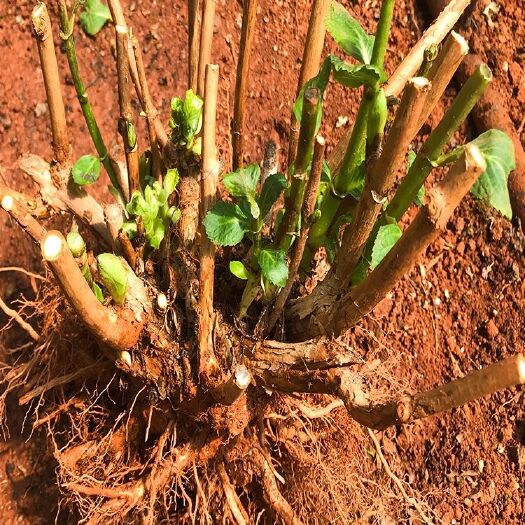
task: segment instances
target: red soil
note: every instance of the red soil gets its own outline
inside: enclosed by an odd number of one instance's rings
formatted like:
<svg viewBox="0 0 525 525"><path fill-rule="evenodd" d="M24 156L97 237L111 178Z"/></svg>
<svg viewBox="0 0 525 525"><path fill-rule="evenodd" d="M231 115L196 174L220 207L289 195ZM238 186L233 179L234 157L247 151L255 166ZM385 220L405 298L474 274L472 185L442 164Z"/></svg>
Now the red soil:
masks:
<svg viewBox="0 0 525 525"><path fill-rule="evenodd" d="M524 236L509 223L468 198L454 218L446 235L431 247L422 263L380 304L366 326L377 338L371 353L380 346L399 359L396 374L414 389L432 386L524 349L525 338ZM525 522L525 430L524 389L501 393L446 414L383 433L382 444L393 471L425 495L444 523L487 524L516 524ZM46 96L28 18L33 2L0 0L0 177L18 190L35 191L30 182L15 166L19 154L30 152L51 157L48 116L39 114ZM250 85L247 149L252 161L260 162L265 140L273 138L285 153L287 126L306 28L309 1L261 1ZM52 458L43 462L45 436L37 434L26 444L19 428L25 414L13 403L8 413L12 437L2 445L0 457L0 511L4 523L52 523L55 519L58 492L54 487ZM489 0L475 1L462 31L471 41L472 50L484 57L493 69L504 105L508 104L513 122L524 140L525 74L525 19L518 1L498 0L499 13L492 16L493 28L483 12ZM130 24L143 44L151 90L165 120L168 114L170 96L183 94L186 83L187 52L184 1L160 2L145 0L123 2L130 13ZM117 110L113 31L105 29L94 40L77 31L78 52L97 116L108 145L119 145L116 129ZM221 89L219 113L221 155L228 161L230 155L227 133L233 107L234 76L240 29L240 1L218 0L213 56L221 71ZM429 21L421 5L413 0L398 0L387 68L392 70ZM0 219L0 266L15 265L37 270L41 268L38 252L3 213ZM92 151L67 70L64 54L59 54L71 135L76 157ZM356 96L332 87L327 98L324 134L332 145L343 129L335 127L339 116L354 117ZM11 274L0 274L0 295L6 299L30 288L27 278ZM379 10L378 0L352 5L352 10L368 29L373 31ZM434 125L456 89L451 85L443 102L429 122ZM102 200L109 197L101 181L95 189ZM472 131L467 125L454 140L460 141ZM336 49L329 40L326 51ZM56 27L56 10L50 10Z"/></svg>

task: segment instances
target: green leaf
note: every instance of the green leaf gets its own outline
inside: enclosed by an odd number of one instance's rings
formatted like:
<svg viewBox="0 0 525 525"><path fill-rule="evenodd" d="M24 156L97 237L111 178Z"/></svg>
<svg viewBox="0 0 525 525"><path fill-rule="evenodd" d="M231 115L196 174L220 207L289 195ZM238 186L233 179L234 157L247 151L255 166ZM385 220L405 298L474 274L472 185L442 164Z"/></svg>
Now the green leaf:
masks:
<svg viewBox="0 0 525 525"><path fill-rule="evenodd" d="M260 175L260 166L253 164L248 166L240 168L235 171L224 176L223 182L230 195L236 197L246 197L255 195L256 190Z"/></svg>
<svg viewBox="0 0 525 525"><path fill-rule="evenodd" d="M104 296L102 290L98 284L94 282L92 284L92 289L95 296L99 301L101 303L105 302L104 301Z"/></svg>
<svg viewBox="0 0 525 525"><path fill-rule="evenodd" d="M175 224L180 220L181 216L181 210L175 206L173 206L168 209L167 215L172 224Z"/></svg>
<svg viewBox="0 0 525 525"><path fill-rule="evenodd" d="M128 271L120 259L120 258L113 254L109 253L104 253L97 256L97 263L99 276L102 283L111 295L116 304L122 304L126 298L127 287Z"/></svg>
<svg viewBox="0 0 525 525"><path fill-rule="evenodd" d="M372 87L385 80L385 74L375 66L365 64L355 65L351 65L335 56L331 56L331 61L334 80L347 87L356 88L365 85Z"/></svg>
<svg viewBox="0 0 525 525"><path fill-rule="evenodd" d="M230 261L229 266L230 272L235 276L242 280L246 280L250 277L251 273L245 266L241 261Z"/></svg>
<svg viewBox="0 0 525 525"><path fill-rule="evenodd" d="M81 26L86 33L92 36L95 36L111 18L111 14L109 8L99 0L86 0L83 12L80 14L79 21Z"/></svg>
<svg viewBox="0 0 525 525"><path fill-rule="evenodd" d="M85 254L86 250L86 246L85 242L83 238L77 231L72 231L67 234L66 241L71 252L74 257L77 258L81 257Z"/></svg>
<svg viewBox="0 0 525 525"><path fill-rule="evenodd" d="M393 224L387 224L380 227L374 243L371 256L370 267L373 271L379 264L399 239L402 234L402 229L395 223Z"/></svg>
<svg viewBox="0 0 525 525"><path fill-rule="evenodd" d="M179 181L179 174L177 169L168 169L163 181L163 186L168 196L174 191Z"/></svg>
<svg viewBox="0 0 525 525"><path fill-rule="evenodd" d="M166 226L161 217L156 217L151 221L149 229L146 230L146 237L150 246L155 249L158 249L164 237L165 233Z"/></svg>
<svg viewBox="0 0 525 525"><path fill-rule="evenodd" d="M485 171L474 184L470 192L477 198L492 206L510 220L512 217L512 211L508 188L508 177L510 173L516 167L514 147L512 141L504 132L495 129L491 129L482 134L470 143L476 145L481 151L484 156L487 166Z"/></svg>
<svg viewBox="0 0 525 525"><path fill-rule="evenodd" d="M72 177L74 182L79 185L89 185L94 183L99 178L101 165L100 160L98 157L91 155L86 155L79 158L72 167Z"/></svg>
<svg viewBox="0 0 525 525"><path fill-rule="evenodd" d="M239 206L230 202L218 201L207 214L203 222L207 235L211 241L220 246L232 246L241 242L245 234L250 231L249 219L243 212Z"/></svg>
<svg viewBox="0 0 525 525"><path fill-rule="evenodd" d="M357 20L352 17L340 3L333 1L325 18L326 29L346 54L350 55L364 64L370 64L371 60L374 43L374 36L366 33Z"/></svg>
<svg viewBox="0 0 525 525"><path fill-rule="evenodd" d="M414 199L414 203L419 207L421 207L423 204L423 199L425 195L425 188L423 184L418 191L418 192L415 198Z"/></svg>
<svg viewBox="0 0 525 525"><path fill-rule="evenodd" d="M173 129L172 140L177 143L184 145L191 149L194 146L193 141L195 136L200 132L202 125L202 116L203 100L190 89L186 92L184 100L180 98L176 97L171 100L171 117L169 125Z"/></svg>
<svg viewBox="0 0 525 525"><path fill-rule="evenodd" d="M278 172L277 174L273 174L267 177L263 185L258 201L261 216L265 218L271 210L273 206L278 199L282 192L288 188L288 182L285 176Z"/></svg>
<svg viewBox="0 0 525 525"><path fill-rule="evenodd" d="M259 251L257 258L263 275L263 276L273 284L279 287L285 287L288 277L288 267L286 263L284 251L274 249L266 248Z"/></svg>
<svg viewBox="0 0 525 525"><path fill-rule="evenodd" d="M135 221L125 221L122 226L122 230L128 237L131 240L135 238L137 234L137 225Z"/></svg>

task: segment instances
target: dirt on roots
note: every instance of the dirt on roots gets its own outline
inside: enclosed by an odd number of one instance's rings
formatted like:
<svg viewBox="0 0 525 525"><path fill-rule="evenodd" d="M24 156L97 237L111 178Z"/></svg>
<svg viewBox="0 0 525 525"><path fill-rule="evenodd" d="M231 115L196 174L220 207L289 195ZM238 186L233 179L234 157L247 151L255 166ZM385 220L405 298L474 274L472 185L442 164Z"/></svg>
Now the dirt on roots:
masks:
<svg viewBox="0 0 525 525"><path fill-rule="evenodd" d="M130 376L105 364L100 351L59 294L51 275L42 280L16 272L0 274L0 295L5 299L27 298L16 304L42 335L36 348L14 327L2 332L4 372L11 386L2 395L8 422L0 462L0 508L7 523L62 523L127 521L131 523L204 523L231 522L235 504L250 517L246 522L275 523L276 518L262 488L273 478L281 494L305 523L420 523L423 515L434 523L519 524L525 520L525 420L523 389L503 392L440 416L383 432L379 437L382 453L416 505L403 497L393 479L386 474L370 435L339 406L317 418L307 408L325 406L333 400L320 396L287 397L258 389L246 400L251 425L226 443L210 422L179 417L168 423L163 416L173 410L153 391L141 389ZM375 310L372 316L342 339L361 359L376 365L370 372L371 383L386 395L430 387L524 349L524 238L519 229L467 198L444 236L430 248L422 261ZM15 165L19 154L30 152L51 158L49 125L45 112L43 83L29 22L32 2L0 3L0 39L2 75L0 85L0 177L11 186L32 194L36 190ZM248 153L251 160L260 161L265 142L271 138L278 144L282 157L287 150L287 127L307 21L309 1L261 1L249 96ZM498 1L499 13L482 14L489 1L476 0L461 27L473 50L486 58L522 139L525 96L525 25L522 7L511 0ZM143 42L149 82L165 121L171 96L185 90L187 55L184 2L122 2L130 13L130 24ZM113 31L106 29L93 40L78 32L78 46L98 120L108 143L118 147ZM228 125L231 114L240 25L239 2L218 1L213 56L222 69L218 110L220 155L229 163ZM400 0L397 5L387 67L391 72L429 21L419 2ZM38 251L4 214L0 226L0 264L43 272ZM340 88L331 88L326 103L324 133L332 146L355 114L357 94L349 96ZM91 150L68 72L64 54L59 55L74 151L77 157ZM378 0L349 6L366 28L373 31L379 11ZM426 133L437 122L456 91L453 84L430 120ZM246 413L245 406L206 416L224 422ZM77 376L43 392L39 387L71 373ZM68 227L68 218L51 218L46 227ZM455 138L458 143L473 132L467 124ZM102 201L110 200L101 182L95 190ZM226 322L232 318L228 305L220 305ZM334 51L333 43L327 39L325 52Z"/></svg>

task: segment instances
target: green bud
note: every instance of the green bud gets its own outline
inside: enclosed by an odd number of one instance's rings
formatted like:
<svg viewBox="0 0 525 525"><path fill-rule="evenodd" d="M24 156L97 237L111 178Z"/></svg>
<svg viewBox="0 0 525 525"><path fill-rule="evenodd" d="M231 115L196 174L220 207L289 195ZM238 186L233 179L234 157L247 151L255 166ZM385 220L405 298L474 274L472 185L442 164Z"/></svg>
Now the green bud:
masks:
<svg viewBox="0 0 525 525"><path fill-rule="evenodd" d="M137 142L137 137L134 124L130 120L126 120L126 129L128 146L132 151L135 147Z"/></svg>
<svg viewBox="0 0 525 525"><path fill-rule="evenodd" d="M125 301L127 288L128 271L117 255L109 253L104 253L97 256L98 271L102 283L111 295L116 304L121 304Z"/></svg>
<svg viewBox="0 0 525 525"><path fill-rule="evenodd" d="M85 242L82 237L78 232L71 231L71 232L67 234L66 240L69 248L75 258L80 258L85 254L86 250L86 246Z"/></svg>
<svg viewBox="0 0 525 525"><path fill-rule="evenodd" d="M373 144L378 135L382 135L386 124L388 114L387 99L384 90L380 89L375 95L368 115L367 126L367 144Z"/></svg>

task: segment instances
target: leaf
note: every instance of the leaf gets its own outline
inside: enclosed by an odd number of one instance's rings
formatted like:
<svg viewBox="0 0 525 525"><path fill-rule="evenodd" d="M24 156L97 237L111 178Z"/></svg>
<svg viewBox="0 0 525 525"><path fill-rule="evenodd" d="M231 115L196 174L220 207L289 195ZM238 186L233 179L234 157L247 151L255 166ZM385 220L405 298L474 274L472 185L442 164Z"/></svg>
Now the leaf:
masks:
<svg viewBox="0 0 525 525"><path fill-rule="evenodd" d="M347 87L356 88L365 85L372 87L385 80L385 73L375 66L365 64L355 65L351 65L335 56L331 56L331 61L334 80Z"/></svg>
<svg viewBox="0 0 525 525"><path fill-rule="evenodd" d="M126 298L127 287L128 271L120 259L120 258L113 254L109 253L104 253L97 256L97 263L99 276L102 283L111 295L116 304L122 304Z"/></svg>
<svg viewBox="0 0 525 525"><path fill-rule="evenodd" d="M91 155L86 155L79 158L72 167L72 177L74 182L80 186L93 184L99 178L100 172L100 160L98 157Z"/></svg>
<svg viewBox="0 0 525 525"><path fill-rule="evenodd" d="M507 183L510 172L516 168L514 146L511 140L504 132L495 129L491 129L482 134L470 143L476 145L481 151L484 156L487 166L485 171L474 184L470 192L477 198L492 206L510 220L512 217L512 211Z"/></svg>
<svg viewBox="0 0 525 525"><path fill-rule="evenodd" d="M186 93L184 101L185 127L185 136L188 142L192 140L194 136L200 132L202 124L202 118L203 100L190 89Z"/></svg>
<svg viewBox="0 0 525 525"><path fill-rule="evenodd" d="M135 221L125 221L122 226L122 230L128 237L131 240L135 238L137 234L137 225Z"/></svg>
<svg viewBox="0 0 525 525"><path fill-rule="evenodd" d="M163 187L166 192L168 196L174 191L179 181L179 173L177 169L168 169L163 181Z"/></svg>
<svg viewBox="0 0 525 525"><path fill-rule="evenodd" d="M257 257L263 276L273 284L279 287L284 287L288 279L288 267L286 263L284 250L265 248L260 251Z"/></svg>
<svg viewBox="0 0 525 525"><path fill-rule="evenodd" d="M102 290L98 284L94 282L92 284L92 289L95 296L99 301L101 303L105 302L104 301L104 296Z"/></svg>
<svg viewBox="0 0 525 525"><path fill-rule="evenodd" d="M370 264L370 269L375 269L399 239L402 234L402 229L395 223L393 224L387 224L380 227L373 246Z"/></svg>
<svg viewBox="0 0 525 525"><path fill-rule="evenodd" d="M79 18L80 24L84 31L91 36L95 36L111 18L111 14L109 8L99 0L86 0L84 9Z"/></svg>
<svg viewBox="0 0 525 525"><path fill-rule="evenodd" d="M260 176L260 166L253 164L248 166L240 168L235 171L224 176L223 182L230 195L236 197L243 197L254 196Z"/></svg>
<svg viewBox="0 0 525 525"><path fill-rule="evenodd" d="M219 200L207 214L203 222L207 235L211 241L220 246L232 246L241 242L245 234L250 230L249 219L242 211L240 207L232 203Z"/></svg>
<svg viewBox="0 0 525 525"><path fill-rule="evenodd" d="M425 195L425 188L423 184L418 191L418 192L415 198L414 199L414 203L419 207L421 207L423 204L423 199Z"/></svg>
<svg viewBox="0 0 525 525"><path fill-rule="evenodd" d="M374 36L366 33L357 20L352 17L340 3L333 1L325 18L325 23L326 29L346 54L350 55L364 64L370 64L371 60L374 43Z"/></svg>
<svg viewBox="0 0 525 525"><path fill-rule="evenodd" d="M262 217L265 218L271 210L273 206L278 199L282 192L288 188L288 182L285 176L280 173L274 174L267 177L263 185L258 201L260 212Z"/></svg>
<svg viewBox="0 0 525 525"><path fill-rule="evenodd" d="M166 226L161 217L156 217L151 221L149 230L146 231L146 237L150 246L155 249L158 249L164 237L165 233Z"/></svg>
<svg viewBox="0 0 525 525"><path fill-rule="evenodd" d="M251 273L245 266L241 261L230 261L229 266L230 272L235 276L242 280L246 280L250 277Z"/></svg>

